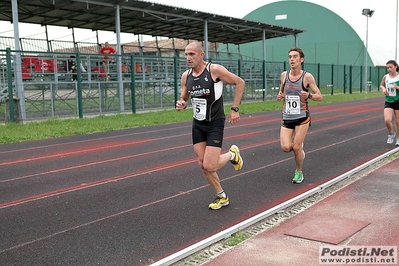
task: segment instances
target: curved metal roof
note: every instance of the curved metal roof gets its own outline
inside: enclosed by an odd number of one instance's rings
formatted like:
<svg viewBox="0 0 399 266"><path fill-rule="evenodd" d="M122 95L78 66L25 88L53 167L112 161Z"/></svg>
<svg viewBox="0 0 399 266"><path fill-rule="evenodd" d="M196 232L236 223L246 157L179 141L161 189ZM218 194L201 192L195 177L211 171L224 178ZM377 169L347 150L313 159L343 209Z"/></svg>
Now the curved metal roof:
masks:
<svg viewBox="0 0 399 266"><path fill-rule="evenodd" d="M228 44L240 44L262 40L264 30L266 39L300 34L303 30L274 25L253 21L203 12L177 7L136 0L23 0L17 0L19 22L87 29L110 31L116 32L117 10L119 10L120 32L174 38L179 38L189 40L204 40L205 32L209 42L218 42ZM0 1L0 20L12 21L12 1Z"/></svg>

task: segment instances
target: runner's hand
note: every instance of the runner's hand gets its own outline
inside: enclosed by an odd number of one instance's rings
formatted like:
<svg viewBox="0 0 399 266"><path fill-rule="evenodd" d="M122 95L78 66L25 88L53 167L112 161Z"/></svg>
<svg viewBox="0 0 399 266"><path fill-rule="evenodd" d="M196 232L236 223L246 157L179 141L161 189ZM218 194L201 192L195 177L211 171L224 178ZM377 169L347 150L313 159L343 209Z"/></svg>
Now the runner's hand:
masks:
<svg viewBox="0 0 399 266"><path fill-rule="evenodd" d="M229 120L228 120L230 124L234 124L238 122L239 120L239 113L232 110L230 111Z"/></svg>
<svg viewBox="0 0 399 266"><path fill-rule="evenodd" d="M176 110L179 111L185 109L187 106L187 102L185 101L177 101L176 104Z"/></svg>

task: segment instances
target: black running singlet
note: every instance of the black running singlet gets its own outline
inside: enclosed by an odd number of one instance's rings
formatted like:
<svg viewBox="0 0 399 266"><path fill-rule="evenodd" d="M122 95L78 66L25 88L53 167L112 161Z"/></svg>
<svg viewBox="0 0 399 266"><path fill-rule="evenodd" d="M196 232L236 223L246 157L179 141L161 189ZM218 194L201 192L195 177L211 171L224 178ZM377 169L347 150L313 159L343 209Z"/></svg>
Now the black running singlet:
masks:
<svg viewBox="0 0 399 266"><path fill-rule="evenodd" d="M205 121L210 122L220 118L224 118L225 117L222 93L223 87L223 82L219 80L216 82L213 81L210 71L210 63L208 63L203 71L200 75L196 77L192 75L192 70L190 69L188 73L186 82L188 93L190 94L193 108L193 117L198 121Z"/></svg>

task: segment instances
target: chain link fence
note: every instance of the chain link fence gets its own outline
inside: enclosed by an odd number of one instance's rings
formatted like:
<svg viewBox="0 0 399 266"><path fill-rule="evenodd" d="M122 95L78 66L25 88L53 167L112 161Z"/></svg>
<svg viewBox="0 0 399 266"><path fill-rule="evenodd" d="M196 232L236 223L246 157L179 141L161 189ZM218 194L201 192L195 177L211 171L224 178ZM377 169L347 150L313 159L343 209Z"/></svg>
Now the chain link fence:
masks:
<svg viewBox="0 0 399 266"><path fill-rule="evenodd" d="M15 51L9 49L0 51L0 120L7 121L21 120L25 121L43 119L54 117L79 117L124 112L133 113L157 109L173 109L179 94L181 74L188 68L185 58L179 57L124 55L110 55L107 61L108 67L106 73L103 66L105 60L102 54L39 52L35 51ZM280 74L289 67L288 62L270 62L255 60L230 60L210 57L209 61L223 65L230 71L240 76L245 80L246 84L243 102L275 100L280 82ZM385 68L369 67L369 79L366 86L364 77L365 73L364 67L357 66L310 64L305 63L302 68L314 76L318 86L324 95L343 93L360 93L379 89L379 81L386 72ZM233 102L234 92L234 86L224 84L224 102Z"/></svg>

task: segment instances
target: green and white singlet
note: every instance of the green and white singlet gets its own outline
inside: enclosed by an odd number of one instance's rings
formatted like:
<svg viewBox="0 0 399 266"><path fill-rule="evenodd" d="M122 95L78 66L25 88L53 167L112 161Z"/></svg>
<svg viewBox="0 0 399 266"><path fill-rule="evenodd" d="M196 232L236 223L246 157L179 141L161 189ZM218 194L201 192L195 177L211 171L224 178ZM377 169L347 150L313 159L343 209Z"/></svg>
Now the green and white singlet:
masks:
<svg viewBox="0 0 399 266"><path fill-rule="evenodd" d="M395 83L399 86L399 73L396 77L392 78L388 75L390 74L386 74L385 77L385 88L387 89L388 93L389 94L385 96L385 102L391 103L395 102L399 100L399 91L395 89L396 88L392 85Z"/></svg>

